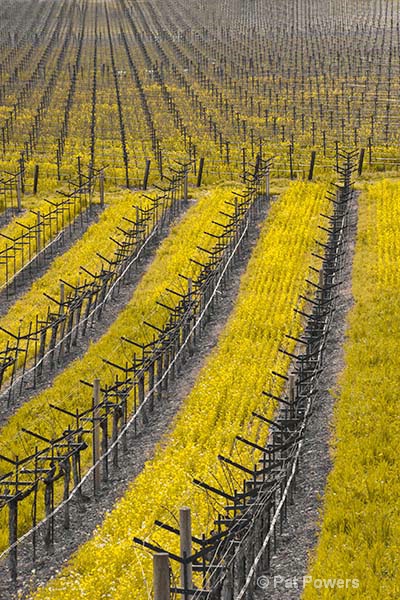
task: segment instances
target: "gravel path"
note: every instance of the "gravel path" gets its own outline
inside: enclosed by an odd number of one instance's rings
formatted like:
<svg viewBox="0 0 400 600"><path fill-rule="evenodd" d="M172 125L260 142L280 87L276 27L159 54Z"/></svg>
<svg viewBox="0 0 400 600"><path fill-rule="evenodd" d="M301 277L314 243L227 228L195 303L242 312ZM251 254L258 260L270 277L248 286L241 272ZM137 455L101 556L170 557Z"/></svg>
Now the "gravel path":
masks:
<svg viewBox="0 0 400 600"><path fill-rule="evenodd" d="M346 333L346 317L353 303L351 284L352 267L357 225L357 203L355 199L351 210L349 240L346 247L346 266L342 274L342 280L334 322L328 341L325 357L325 367L321 376L320 390L314 402L312 414L308 423L301 457L300 468L296 481L296 491L294 497L294 504L288 508L288 519L284 524L283 535L278 536L278 549L272 557L269 572L259 578L255 600L298 600L301 596L303 588L303 577L307 575L309 559L316 547L319 528L318 524L327 477L332 467L329 446L332 433L332 417L335 400L330 391L337 390L338 378L344 367L344 356L343 345Z"/></svg>

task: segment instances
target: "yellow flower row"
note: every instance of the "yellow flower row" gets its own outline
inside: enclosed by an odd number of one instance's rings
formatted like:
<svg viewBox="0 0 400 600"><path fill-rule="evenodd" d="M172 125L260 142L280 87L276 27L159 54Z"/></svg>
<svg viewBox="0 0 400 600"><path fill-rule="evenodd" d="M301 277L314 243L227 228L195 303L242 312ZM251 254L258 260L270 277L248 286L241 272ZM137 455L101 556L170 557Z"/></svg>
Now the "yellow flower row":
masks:
<svg viewBox="0 0 400 600"><path fill-rule="evenodd" d="M217 464L216 455L239 452L242 463L253 464L258 458L243 448L235 447L235 436L245 429L247 436L265 441L267 433L264 427L259 430L256 423L250 424L252 410L258 409L271 416L275 407L260 393L272 385L270 373L274 368L283 372L287 370L288 362L278 351L289 328L295 334L301 330L301 323L293 318L293 308L301 292L305 290L305 280L321 211L328 210L324 184L293 183L272 206L241 284L237 303L217 346L207 361L175 421L170 434L157 448L155 455L99 529L93 538L77 552L66 569L35 596L37 600L75 600L79 598L129 600L145 598L151 585L151 562L148 556L133 547L133 535L151 539L176 551L176 541L172 535L153 527L154 519L170 520L170 512L185 504L192 506L195 535L210 529L215 514L204 493L196 489L191 482L194 477L213 482L226 489L229 484Z"/></svg>
<svg viewBox="0 0 400 600"><path fill-rule="evenodd" d="M307 600L319 599L396 600L400 597L400 527L399 508L400 486L399 476L400 470L399 448L400 438L398 399L400 395L400 360L398 326L400 319L400 183L384 180L368 187L359 200L359 222L353 274L353 290L355 305L349 317L349 330L345 354L346 366L340 380L340 392L335 410L334 465L329 478L324 502L323 519L319 542L310 572L313 579L341 579L348 583L329 589L315 588L312 583L307 586L303 597Z"/></svg>

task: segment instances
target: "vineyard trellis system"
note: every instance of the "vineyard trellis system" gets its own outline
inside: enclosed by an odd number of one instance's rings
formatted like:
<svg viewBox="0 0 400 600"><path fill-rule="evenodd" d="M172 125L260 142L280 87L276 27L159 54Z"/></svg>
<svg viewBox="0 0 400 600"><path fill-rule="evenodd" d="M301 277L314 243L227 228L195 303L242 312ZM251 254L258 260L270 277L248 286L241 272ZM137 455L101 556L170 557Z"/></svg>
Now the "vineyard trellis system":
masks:
<svg viewBox="0 0 400 600"><path fill-rule="evenodd" d="M180 298L175 308L169 307L170 317L164 328L160 329L149 323L144 322L154 333L152 342L144 346L126 338L121 338L138 350L130 364L120 365L104 361L114 367L117 374L113 385L102 388L100 380L81 383L93 388L92 407L84 411L73 413L52 404L52 409L61 411L70 417L71 425L54 439L46 439L38 433L27 429L21 430L38 439L38 448L33 455L12 458L0 455L0 461L5 462L11 470L0 477L0 510L8 510L9 546L0 556L0 561L9 555L9 567L12 580L17 580L17 552L19 544L31 538L35 560L38 532L42 530L45 546L49 551L54 545L54 519L62 511L64 528L70 528L70 502L74 497L79 503L83 497L82 486L92 476L94 496L100 493L102 480L107 482L109 474L109 458L111 454L113 467L118 468L120 447L127 451L127 432L131 427L136 432L139 424L147 425L148 414L154 410L154 402L159 402L195 347L218 300L218 292L227 282L234 263L239 257L246 237L259 218L261 205L270 200L270 178L271 160L265 160L259 155L250 172L245 173L245 188L242 193L234 192L234 198L227 203L230 212L221 212L227 222L220 223L221 235L214 235L216 242L212 250L204 250L206 258L195 281L182 275L187 282L187 294L170 289L166 290ZM32 501L32 528L18 539L18 505L26 499ZM82 477L81 454L92 453L92 465L86 474ZM63 501L55 508L55 483L61 479L63 487ZM128 400L133 393L133 412L128 415ZM38 522L39 507L44 507L45 518ZM188 179L180 173L180 185Z"/></svg>
<svg viewBox="0 0 400 600"><path fill-rule="evenodd" d="M270 428L266 446L239 435L235 439L261 453L258 463L250 468L226 456L218 455L218 460L236 472L245 474L242 491L228 492L200 480L194 480L195 485L226 502L225 512L217 515L211 535L192 536L187 508L181 509L180 530L158 521L154 524L181 537L181 552L179 556L136 536L133 543L154 552L154 600L166 600L178 594L184 599L237 600L253 600L257 577L269 568L272 548L276 548L278 535L282 532L289 504L293 503L296 475L309 416L318 387L319 377L323 367L325 350L334 314L347 237L348 215L353 196L352 174L357 170L356 152L341 153L344 163L338 167L341 182L327 195L334 205L333 216L322 215L327 219L327 226L322 228L328 233L327 242L318 242L325 255L314 254L321 262L320 270L313 267L314 281L307 280L316 291L312 298L304 298L310 309L295 309L307 322L301 338L293 338L298 348L295 353L280 349L292 359L292 369L288 376L273 372L275 376L284 379L287 385L287 394L284 398L267 391L263 394L278 402L280 409L273 421L254 411L253 418ZM182 585L178 588L171 579L170 560L180 564ZM200 588L194 588L193 572L199 573L202 581Z"/></svg>
<svg viewBox="0 0 400 600"><path fill-rule="evenodd" d="M13 173L4 172L0 174L0 226L4 225L12 216L22 210L22 172Z"/></svg>
<svg viewBox="0 0 400 600"><path fill-rule="evenodd" d="M32 276L40 264L53 257L58 248L62 246L67 236L72 236L74 230L78 227L83 231L89 224L93 211L92 199L96 184L99 181L100 199L100 208L104 208L104 168L97 171L92 170L88 177L79 172L79 183L70 182L72 186L72 191L58 193L65 198L59 202L46 200L50 206L47 212L30 210L37 215L35 222L29 226L15 221L21 228L21 234L11 238L0 231L0 236L7 240L6 247L0 251L0 271L4 277L4 283L0 288L0 294L5 294L8 298L11 293L16 293L19 284ZM82 184L83 178L87 181Z"/></svg>
<svg viewBox="0 0 400 600"><path fill-rule="evenodd" d="M101 270L97 273L91 273L81 265L81 269L87 277L83 283L73 284L64 280L60 283L60 295L58 299L47 297L54 303L48 310L46 319L30 322L26 332L11 332L0 327L9 337L6 347L0 350L0 400L7 399L8 406L17 393L21 393L24 386L29 382L35 387L42 374L46 361L52 370L77 343L78 338L86 335L96 319L100 319L105 304L118 293L122 283L130 278L133 269L151 242L160 237L168 224L174 220L181 209L187 207L188 191L187 183L190 163L185 163L173 172L167 187L152 200L150 208L132 207L135 211L135 218L122 217L127 224L125 229L119 228L124 237L119 241L114 240L117 246L113 258L110 260L97 253L102 262ZM104 206L104 174L101 170L99 174L102 192L102 202ZM82 188L78 188L80 204ZM68 202L76 195L68 195ZM40 257L40 251L34 258ZM53 240L46 248L53 244Z"/></svg>
<svg viewBox="0 0 400 600"><path fill-rule="evenodd" d="M241 2L156 2L144 4L125 0L92 3L85 0L58 3L50 0L31 6L31 12L19 6L14 19L7 20L7 6L3 8L8 26L0 34L2 52L0 98L4 109L0 125L0 148L4 170L23 171L22 186L27 188L39 162L52 184L69 177L77 147L89 163L111 164L109 181L126 185L138 182L150 156L154 159L159 175L177 157L185 155L195 160L207 152L206 177L236 177L241 171L242 152L254 162L260 142L267 146L268 155L277 155L274 167L281 176L295 178L307 174L310 152L317 152L317 169L328 168L338 143L366 149L368 165L375 169L397 168L398 125L399 17L393 2L364 2L362 12L356 0L341 0L335 9L328 3L323 8L314 0L301 3L284 0L271 7L267 18L263 0L254 0L244 12ZM293 23L290 30L281 26L287 22ZM70 22L75 34L70 35Z"/></svg>

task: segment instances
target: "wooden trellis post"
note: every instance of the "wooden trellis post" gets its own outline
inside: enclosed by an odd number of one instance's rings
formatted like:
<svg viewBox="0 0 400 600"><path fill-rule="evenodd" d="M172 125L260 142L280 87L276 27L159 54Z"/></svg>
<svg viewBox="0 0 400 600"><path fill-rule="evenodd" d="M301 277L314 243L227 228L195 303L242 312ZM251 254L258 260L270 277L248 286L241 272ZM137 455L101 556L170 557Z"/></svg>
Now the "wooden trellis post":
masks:
<svg viewBox="0 0 400 600"><path fill-rule="evenodd" d="M105 191L104 187L105 183L105 177L104 172L105 171L101 170L99 176L99 183L100 203L100 207L102 208L104 207L105 199Z"/></svg>
<svg viewBox="0 0 400 600"><path fill-rule="evenodd" d="M186 507L182 507L180 510L180 555L182 559L186 559L192 555L192 537L191 514L190 508ZM192 589L193 585L192 568L192 563L186 563L181 565L181 586L183 590ZM184 600L186 597L186 593L181 596Z"/></svg>
<svg viewBox="0 0 400 600"><path fill-rule="evenodd" d="M183 199L186 205L188 202L188 169L185 169L184 174L184 182L183 195Z"/></svg>
<svg viewBox="0 0 400 600"><path fill-rule="evenodd" d="M92 404L93 408L93 454L94 476L94 492L95 496L99 494L101 485L101 470L99 460L100 462L100 410L99 406L100 398L100 379L95 379L93 389L93 400Z"/></svg>
<svg viewBox="0 0 400 600"><path fill-rule="evenodd" d="M154 593L154 600L170 600L171 596L170 586L169 557L168 553L157 553L153 555L153 571Z"/></svg>
<svg viewBox="0 0 400 600"><path fill-rule="evenodd" d="M144 191L147 190L148 184L149 175L150 171L151 161L150 159L146 159L146 163L145 168L143 183L143 189Z"/></svg>
<svg viewBox="0 0 400 600"><path fill-rule="evenodd" d="M35 165L34 172L33 192L34 195L36 195L38 190L39 172L39 165Z"/></svg>
<svg viewBox="0 0 400 600"><path fill-rule="evenodd" d="M197 187L201 187L205 160L204 157L201 157L199 163L199 167L197 179Z"/></svg>
<svg viewBox="0 0 400 600"><path fill-rule="evenodd" d="M17 208L18 212L22 212L22 174L18 172L17 179Z"/></svg>
<svg viewBox="0 0 400 600"><path fill-rule="evenodd" d="M118 467L118 445L116 441L118 437L119 427L119 421L121 414L122 409L120 405L114 405L113 409L112 430L112 443L114 446L112 452L112 457L113 467L116 468Z"/></svg>
<svg viewBox="0 0 400 600"><path fill-rule="evenodd" d="M45 532L44 539L46 550L49 551L53 545L54 540L53 537L53 519L52 515L54 502L54 477L56 469L52 463L51 468L48 473L44 480L45 486L45 514L47 520L45 524Z"/></svg>
<svg viewBox="0 0 400 600"><path fill-rule="evenodd" d="M358 166L358 175L361 176L362 174L364 159L365 153L365 149L363 148L361 148L359 157Z"/></svg>
<svg viewBox="0 0 400 600"><path fill-rule="evenodd" d="M311 156L310 165L309 169L308 180L311 181L313 180L314 170L316 158L316 151L312 151Z"/></svg>
<svg viewBox="0 0 400 600"><path fill-rule="evenodd" d="M154 390L153 390L155 382L155 362L152 360L149 366L149 371L148 369L149 377L149 390L150 394L149 401L149 410L151 413L154 409Z"/></svg>
<svg viewBox="0 0 400 600"><path fill-rule="evenodd" d="M63 474L64 484L63 497L63 501L66 502L64 509L64 521L63 523L64 529L69 530L70 528L70 506L68 501L69 495L69 488L71 476L71 467L70 458L68 457L60 464Z"/></svg>

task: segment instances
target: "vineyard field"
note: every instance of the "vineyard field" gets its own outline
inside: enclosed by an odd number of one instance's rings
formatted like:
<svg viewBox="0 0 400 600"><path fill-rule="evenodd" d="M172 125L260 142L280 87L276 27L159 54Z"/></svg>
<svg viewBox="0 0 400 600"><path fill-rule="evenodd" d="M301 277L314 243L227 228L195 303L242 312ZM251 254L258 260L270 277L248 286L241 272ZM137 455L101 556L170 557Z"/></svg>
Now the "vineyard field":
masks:
<svg viewBox="0 0 400 600"><path fill-rule="evenodd" d="M0 600L128 600L268 600L361 599L397 600L400 595L399 562L397 356L398 238L400 218L400 0L0 0Z"/></svg>

